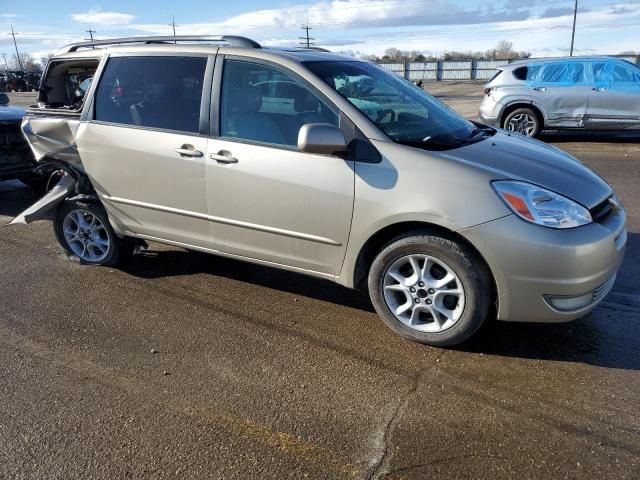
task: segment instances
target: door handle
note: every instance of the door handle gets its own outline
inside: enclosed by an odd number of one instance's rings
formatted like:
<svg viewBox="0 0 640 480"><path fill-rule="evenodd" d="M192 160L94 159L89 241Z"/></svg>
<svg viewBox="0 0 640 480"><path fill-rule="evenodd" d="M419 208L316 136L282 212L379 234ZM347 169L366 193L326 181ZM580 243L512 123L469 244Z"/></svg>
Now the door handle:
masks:
<svg viewBox="0 0 640 480"><path fill-rule="evenodd" d="M233 157L230 152L224 150L220 150L217 154L209 154L209 158L219 163L224 164L229 164L238 163L238 159Z"/></svg>
<svg viewBox="0 0 640 480"><path fill-rule="evenodd" d="M547 88L545 87L534 87L533 89L537 91L543 92L547 91Z"/></svg>
<svg viewBox="0 0 640 480"><path fill-rule="evenodd" d="M596 87L592 88L592 90L598 92L602 92L606 91L606 88L604 87Z"/></svg>
<svg viewBox="0 0 640 480"><path fill-rule="evenodd" d="M179 148L175 148L175 152L182 156L189 157L202 157L204 153L200 151L195 149L192 145L183 145Z"/></svg>

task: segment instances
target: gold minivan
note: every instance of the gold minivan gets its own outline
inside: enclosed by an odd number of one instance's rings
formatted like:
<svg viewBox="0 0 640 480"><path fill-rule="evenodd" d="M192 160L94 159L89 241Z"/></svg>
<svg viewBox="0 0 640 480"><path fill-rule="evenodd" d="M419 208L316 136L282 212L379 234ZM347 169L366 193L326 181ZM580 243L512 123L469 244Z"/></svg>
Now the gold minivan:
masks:
<svg viewBox="0 0 640 480"><path fill-rule="evenodd" d="M36 104L28 110L22 128L38 161L63 173L55 187L11 223L27 223L47 216L53 219L54 232L65 251L87 265L113 265L131 255L138 244L154 241L305 273L368 291L378 313L389 327L406 338L443 347L461 342L474 334L489 315L508 321L563 322L587 314L612 288L626 245L625 214L609 185L571 156L541 142L466 120L418 87L370 63L312 48L265 48L244 37L218 37L140 37L79 43L67 47L50 59Z"/></svg>

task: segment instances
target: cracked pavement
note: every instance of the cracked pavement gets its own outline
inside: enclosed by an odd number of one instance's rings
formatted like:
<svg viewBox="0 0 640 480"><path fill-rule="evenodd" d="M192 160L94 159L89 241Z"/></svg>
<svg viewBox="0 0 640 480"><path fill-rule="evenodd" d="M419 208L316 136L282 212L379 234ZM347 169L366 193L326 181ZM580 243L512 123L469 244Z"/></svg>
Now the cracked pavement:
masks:
<svg viewBox="0 0 640 480"><path fill-rule="evenodd" d="M614 290L592 315L567 325L535 325L488 322L471 342L452 350L429 348L400 339L385 328L364 296L325 281L156 244L121 269L84 267L63 257L47 221L0 230L0 478L21 479L203 478L226 479L303 478L321 479L580 478L637 479L640 473L640 146L639 134L615 138L610 135L554 134L544 138L581 159L614 185L628 213L629 248ZM33 200L29 190L16 182L0 182L0 224L5 223ZM482 89L478 85L433 85L453 107L472 117Z"/></svg>

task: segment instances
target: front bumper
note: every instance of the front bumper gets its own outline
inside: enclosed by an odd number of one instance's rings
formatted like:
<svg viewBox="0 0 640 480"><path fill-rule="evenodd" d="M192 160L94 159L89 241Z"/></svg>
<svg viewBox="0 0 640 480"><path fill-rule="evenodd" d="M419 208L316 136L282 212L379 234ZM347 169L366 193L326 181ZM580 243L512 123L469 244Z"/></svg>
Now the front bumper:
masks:
<svg viewBox="0 0 640 480"><path fill-rule="evenodd" d="M459 232L477 248L484 257L493 273L496 283L498 299L498 319L507 321L562 322L574 320L588 313L603 299L613 286L616 274L623 260L626 246L625 211L620 208L613 211L602 222L565 230L551 229L528 223L512 215ZM576 298L581 296L587 300L578 307L569 310L554 308L552 298Z"/></svg>

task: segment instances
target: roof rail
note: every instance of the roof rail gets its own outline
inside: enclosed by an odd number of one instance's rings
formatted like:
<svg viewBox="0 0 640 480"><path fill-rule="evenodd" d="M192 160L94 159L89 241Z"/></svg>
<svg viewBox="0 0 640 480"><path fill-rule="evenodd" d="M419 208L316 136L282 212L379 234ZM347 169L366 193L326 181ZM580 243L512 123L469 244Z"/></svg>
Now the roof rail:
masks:
<svg viewBox="0 0 640 480"><path fill-rule="evenodd" d="M151 36L129 37L81 42L68 45L59 50L56 54L61 54L75 52L80 49L87 48L101 47L114 45L133 44L139 43L146 44L158 44L184 42L217 42L226 44L231 46L249 48L261 48L260 44L253 40L242 36L224 35L213 36L205 35L179 35L177 36Z"/></svg>

